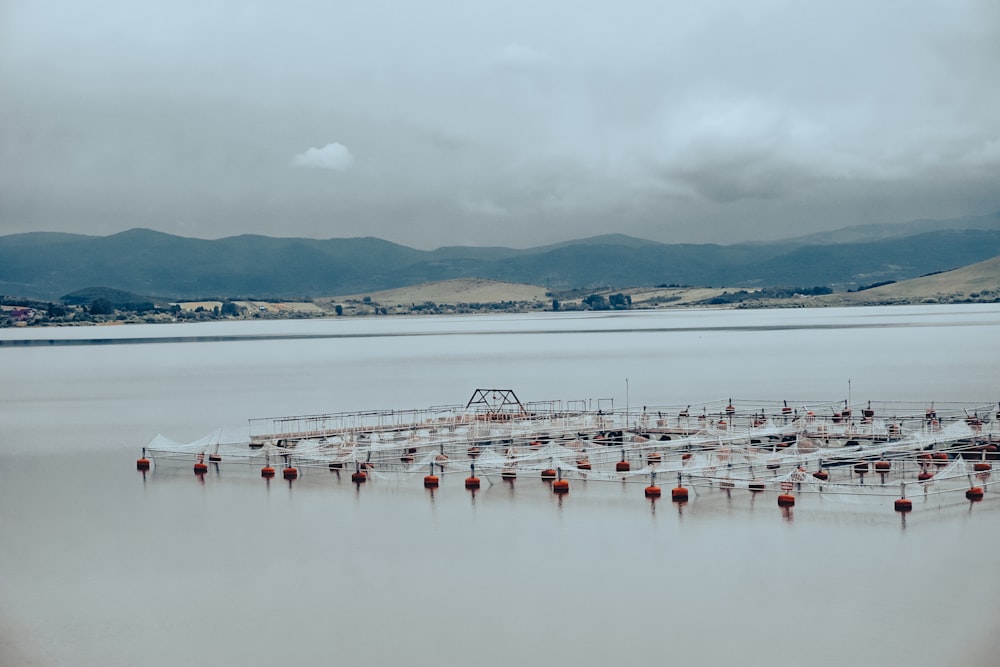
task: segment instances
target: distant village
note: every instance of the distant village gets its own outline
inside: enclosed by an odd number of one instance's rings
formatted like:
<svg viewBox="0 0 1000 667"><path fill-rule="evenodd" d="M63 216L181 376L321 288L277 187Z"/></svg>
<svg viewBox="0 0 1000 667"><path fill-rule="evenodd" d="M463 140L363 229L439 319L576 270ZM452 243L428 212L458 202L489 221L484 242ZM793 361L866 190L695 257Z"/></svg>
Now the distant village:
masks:
<svg viewBox="0 0 1000 667"><path fill-rule="evenodd" d="M249 301L211 300L178 302L160 306L149 303L116 305L105 299L98 299L86 304L72 305L2 297L0 305L0 327L59 326L186 322L244 319L289 319L348 316L455 314L486 312L524 312L560 309L559 301L506 301L491 303L438 304L428 301L406 305L394 304L382 305L367 297L337 301ZM565 310L598 309L611 308L593 300L582 308L577 304L569 304ZM614 307L618 309L631 302L623 300Z"/></svg>

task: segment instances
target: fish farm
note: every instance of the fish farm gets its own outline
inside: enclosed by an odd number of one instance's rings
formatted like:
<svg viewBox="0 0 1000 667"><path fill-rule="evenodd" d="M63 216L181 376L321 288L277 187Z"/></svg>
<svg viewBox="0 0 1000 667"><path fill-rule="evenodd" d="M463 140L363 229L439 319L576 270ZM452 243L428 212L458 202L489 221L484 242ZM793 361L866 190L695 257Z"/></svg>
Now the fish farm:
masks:
<svg viewBox="0 0 1000 667"><path fill-rule="evenodd" d="M290 483L305 475L348 475L354 484L411 483L433 490L453 486L475 491L485 485L528 479L543 479L557 495L595 483L633 484L638 497L655 501L663 495L678 503L695 502L701 494L721 492L772 495L779 507L794 507L797 498L811 493L843 502L885 504L902 513L912 511L914 498L944 497L976 503L990 495L992 466L1000 457L1000 404L932 403L767 400L730 398L702 404L615 408L613 399L522 402L511 389L476 389L465 404L417 409L392 409L251 419L245 442L222 442L219 433L185 444L157 435L143 449L135 467L143 473L162 466L192 466L194 474L204 476L212 466L252 466L265 481L279 476Z"/></svg>

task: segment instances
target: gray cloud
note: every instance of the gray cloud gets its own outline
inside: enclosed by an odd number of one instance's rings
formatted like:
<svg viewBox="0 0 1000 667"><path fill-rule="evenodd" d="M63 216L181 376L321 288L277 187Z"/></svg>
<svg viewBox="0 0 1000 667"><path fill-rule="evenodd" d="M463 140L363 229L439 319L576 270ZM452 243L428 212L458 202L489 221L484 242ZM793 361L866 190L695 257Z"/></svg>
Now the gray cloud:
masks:
<svg viewBox="0 0 1000 667"><path fill-rule="evenodd" d="M456 243L530 245L614 231L663 240L723 242L786 236L849 224L980 213L1000 209L1000 88L995 66L1000 60L1000 8L985 0L921 5L851 1L827 7L810 3L638 2L625 12L612 2L506 3L502 8L446 3L432 10L403 3L372 4L219 2L191 6L168 2L36 3L16 0L4 4L0 34L0 234L41 229L103 234L139 225L207 238L246 232L317 237L374 235L421 247Z"/></svg>

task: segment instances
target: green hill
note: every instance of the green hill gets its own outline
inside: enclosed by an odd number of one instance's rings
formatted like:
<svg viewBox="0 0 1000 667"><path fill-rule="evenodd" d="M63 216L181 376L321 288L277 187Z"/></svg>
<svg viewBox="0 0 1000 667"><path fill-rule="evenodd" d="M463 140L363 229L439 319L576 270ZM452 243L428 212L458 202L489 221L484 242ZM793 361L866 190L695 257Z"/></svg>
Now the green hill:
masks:
<svg viewBox="0 0 1000 667"><path fill-rule="evenodd" d="M953 221L936 230L904 235L841 243L791 241L726 245L661 243L615 234L528 249L448 247L426 252L371 237L323 240L245 235L214 240L179 237L146 229L135 229L105 237L45 233L0 236L0 294L52 300L96 284L157 300L233 297L292 299L365 293L451 279L474 278L543 286L555 290L666 285L725 286L830 286L839 292L876 282L907 279L971 264L1000 254L1000 229L956 229ZM911 228L924 230L925 223Z"/></svg>

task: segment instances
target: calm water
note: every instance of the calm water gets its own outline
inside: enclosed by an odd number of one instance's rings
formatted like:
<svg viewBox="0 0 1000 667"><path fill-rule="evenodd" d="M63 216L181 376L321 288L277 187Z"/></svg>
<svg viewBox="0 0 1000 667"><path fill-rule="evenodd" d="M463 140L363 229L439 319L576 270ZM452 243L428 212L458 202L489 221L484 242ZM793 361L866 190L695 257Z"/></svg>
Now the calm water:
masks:
<svg viewBox="0 0 1000 667"><path fill-rule="evenodd" d="M1000 307L993 305L814 310L684 312L268 322L0 331L0 665L360 664L632 664L651 660L703 665L999 665L1000 502L917 506L904 522L895 513L803 498L789 515L776 508L773 497L705 495L682 507L643 500L640 487L577 483L562 501L533 479L485 488L473 496L453 482L432 495L417 484L373 481L361 489L332 475L309 473L293 484L262 481L251 469L224 465L200 484L187 467L160 467L144 479L133 468L141 446L157 433L190 441L219 429L238 435L254 417L372 408L411 408L464 402L476 387L513 388L522 400L614 398L616 405L675 404L727 398L841 399L850 385L854 400L1000 401Z"/></svg>

